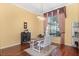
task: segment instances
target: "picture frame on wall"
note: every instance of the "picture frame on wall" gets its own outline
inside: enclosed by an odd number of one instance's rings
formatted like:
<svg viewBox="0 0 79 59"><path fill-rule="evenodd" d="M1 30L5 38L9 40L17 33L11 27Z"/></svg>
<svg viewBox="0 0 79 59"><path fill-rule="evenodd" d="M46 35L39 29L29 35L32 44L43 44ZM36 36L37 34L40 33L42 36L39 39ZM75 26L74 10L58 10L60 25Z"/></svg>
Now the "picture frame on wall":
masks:
<svg viewBox="0 0 79 59"><path fill-rule="evenodd" d="M24 29L27 29L27 22L24 22Z"/></svg>

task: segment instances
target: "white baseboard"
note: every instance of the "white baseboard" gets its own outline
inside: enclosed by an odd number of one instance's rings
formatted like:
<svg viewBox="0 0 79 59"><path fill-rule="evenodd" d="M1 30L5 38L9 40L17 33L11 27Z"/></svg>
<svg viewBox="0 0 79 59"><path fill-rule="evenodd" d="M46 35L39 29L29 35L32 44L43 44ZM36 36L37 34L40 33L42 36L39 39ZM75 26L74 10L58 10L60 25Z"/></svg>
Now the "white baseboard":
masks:
<svg viewBox="0 0 79 59"><path fill-rule="evenodd" d="M14 44L6 46L0 47L0 49L8 48L14 46L21 44L22 43L17 43L15 44Z"/></svg>
<svg viewBox="0 0 79 59"><path fill-rule="evenodd" d="M14 46L21 44L22 43L17 43L15 44L14 44L6 46L0 47L0 49L8 48ZM70 46L72 45L70 45L65 43L65 45ZM52 43L53 43L53 42L52 41ZM54 43L55 43L55 42L54 41ZM58 42L58 44L59 44L59 43Z"/></svg>
<svg viewBox="0 0 79 59"><path fill-rule="evenodd" d="M73 46L70 44L65 43L65 45L69 46Z"/></svg>
<svg viewBox="0 0 79 59"><path fill-rule="evenodd" d="M70 44L65 43L64 45L69 46L73 47L72 46L71 44ZM59 44L61 43L53 42L51 43L55 43Z"/></svg>

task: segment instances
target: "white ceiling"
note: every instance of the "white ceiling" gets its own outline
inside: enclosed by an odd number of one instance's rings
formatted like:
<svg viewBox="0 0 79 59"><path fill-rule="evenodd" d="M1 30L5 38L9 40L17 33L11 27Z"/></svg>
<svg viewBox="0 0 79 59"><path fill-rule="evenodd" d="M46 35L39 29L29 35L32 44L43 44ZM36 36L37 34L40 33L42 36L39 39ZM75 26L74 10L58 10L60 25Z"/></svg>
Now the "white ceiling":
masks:
<svg viewBox="0 0 79 59"><path fill-rule="evenodd" d="M23 8L31 12L38 14L44 13L55 9L61 7L62 7L68 4L64 3L16 3L15 5L21 8ZM43 7L43 11L42 13L42 9Z"/></svg>

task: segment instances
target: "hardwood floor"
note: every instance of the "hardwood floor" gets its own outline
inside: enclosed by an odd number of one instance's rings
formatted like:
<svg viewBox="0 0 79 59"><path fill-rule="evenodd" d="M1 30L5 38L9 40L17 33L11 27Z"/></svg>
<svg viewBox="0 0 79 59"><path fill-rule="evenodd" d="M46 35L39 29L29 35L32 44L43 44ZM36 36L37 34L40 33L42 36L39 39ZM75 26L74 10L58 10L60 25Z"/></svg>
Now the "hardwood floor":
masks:
<svg viewBox="0 0 79 59"><path fill-rule="evenodd" d="M25 49L30 47L29 44L21 44L23 45L19 45L8 48L0 50L0 55L3 56L30 56L28 53L24 52L24 48ZM71 46L60 45L60 46L56 44L52 44L55 45L57 45L59 47L57 48L53 51L51 52L50 56L79 56L79 50L77 48L69 47Z"/></svg>

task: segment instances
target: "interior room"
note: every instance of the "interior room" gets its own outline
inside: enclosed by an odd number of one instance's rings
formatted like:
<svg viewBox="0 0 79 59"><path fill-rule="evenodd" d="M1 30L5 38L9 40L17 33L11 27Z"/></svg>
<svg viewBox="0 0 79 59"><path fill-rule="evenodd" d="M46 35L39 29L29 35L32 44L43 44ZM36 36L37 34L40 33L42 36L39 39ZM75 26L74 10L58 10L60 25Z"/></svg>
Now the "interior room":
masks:
<svg viewBox="0 0 79 59"><path fill-rule="evenodd" d="M79 56L79 4L77 3L67 4L69 3L0 3L0 56Z"/></svg>

